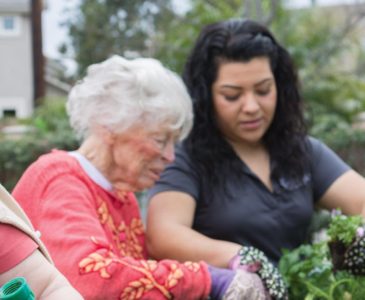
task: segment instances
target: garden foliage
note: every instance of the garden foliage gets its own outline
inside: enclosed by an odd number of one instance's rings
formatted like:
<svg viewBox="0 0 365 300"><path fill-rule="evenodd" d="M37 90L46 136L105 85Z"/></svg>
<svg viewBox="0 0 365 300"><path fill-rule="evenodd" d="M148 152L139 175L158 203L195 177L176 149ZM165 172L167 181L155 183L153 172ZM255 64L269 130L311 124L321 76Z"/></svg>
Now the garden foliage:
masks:
<svg viewBox="0 0 365 300"><path fill-rule="evenodd" d="M37 109L32 119L22 121L31 128L29 132L21 137L5 136L0 136L0 141L1 145L0 150L0 181L7 189L11 191L17 181L26 168L42 154L46 153L55 148L68 150L77 148L78 142L69 125L65 109L65 101L60 99L50 99Z"/></svg>
<svg viewBox="0 0 365 300"><path fill-rule="evenodd" d="M303 245L296 249L291 251L285 250L284 254L279 263L279 268L283 276L289 287L289 299L296 300L318 300L322 299L333 300L351 300L360 300L364 299L365 291L365 276L356 276L343 268L339 270L334 267L334 257L333 253L330 249L330 245L336 242L344 242L347 246L356 239L357 229L363 229L363 219L357 216L349 217L336 213L332 216L328 231L328 239L312 244ZM365 249L359 249L359 255L364 254Z"/></svg>

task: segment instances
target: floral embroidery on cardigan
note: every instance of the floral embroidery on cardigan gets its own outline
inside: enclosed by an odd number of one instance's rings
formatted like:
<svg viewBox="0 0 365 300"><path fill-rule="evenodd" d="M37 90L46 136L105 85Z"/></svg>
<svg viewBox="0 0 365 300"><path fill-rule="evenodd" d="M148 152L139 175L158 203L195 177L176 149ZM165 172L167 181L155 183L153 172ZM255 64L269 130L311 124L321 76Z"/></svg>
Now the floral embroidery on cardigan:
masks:
<svg viewBox="0 0 365 300"><path fill-rule="evenodd" d="M113 252L109 250L105 249L101 250L98 250L101 252L96 252L92 253L87 257L81 260L79 264L80 272L82 274L93 272L99 272L99 274L102 278L107 279L111 277L111 275L108 271L108 266L110 266L112 262L116 262L118 260L117 259Z"/></svg>
<svg viewBox="0 0 365 300"><path fill-rule="evenodd" d="M179 279L183 277L184 275L183 271L178 267L178 265L173 263L173 264L170 265L171 271L171 272L168 276L165 285L170 288L175 287L173 286L177 285Z"/></svg>
<svg viewBox="0 0 365 300"><path fill-rule="evenodd" d="M188 261L184 263L185 267L188 269L192 272L196 273L201 270L200 265L201 264L194 262Z"/></svg>
<svg viewBox="0 0 365 300"><path fill-rule="evenodd" d="M111 278L111 275L108 269L112 268L112 263L118 263L127 266L131 269L143 274L144 276L136 280L129 282L128 286L124 288L119 299L126 300L135 300L139 299L147 292L154 288L158 289L165 297L167 299L174 299L168 289L174 287L178 282L178 280L184 276L183 271L179 268L178 264L172 263L170 266L170 272L164 285L159 284L152 273L157 269L158 265L156 261L152 260L141 260L134 263L129 262L122 258L118 258L111 250L111 246L105 245L93 237L92 238L93 243L97 245L98 249L87 257L81 260L79 264L80 272L83 274L94 272L99 272L99 274L102 278L107 279Z"/></svg>
<svg viewBox="0 0 365 300"><path fill-rule="evenodd" d="M134 258L139 259L143 258L143 248L138 239L138 236L142 236L144 233L144 229L143 224L141 219L137 218L133 218L129 224L127 224L123 221L117 226L113 218L109 212L106 202L101 199L99 199L100 204L97 210L101 224L108 226L111 231L113 240L116 244L121 256L130 256Z"/></svg>

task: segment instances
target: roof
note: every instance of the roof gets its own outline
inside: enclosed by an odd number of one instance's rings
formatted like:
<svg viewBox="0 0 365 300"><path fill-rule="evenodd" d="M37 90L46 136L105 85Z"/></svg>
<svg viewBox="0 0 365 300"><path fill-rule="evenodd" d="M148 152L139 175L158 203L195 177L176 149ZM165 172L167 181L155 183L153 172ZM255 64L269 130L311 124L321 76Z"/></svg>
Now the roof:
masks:
<svg viewBox="0 0 365 300"><path fill-rule="evenodd" d="M66 94L64 95L67 95L71 89L71 85L68 84L55 77L49 75L45 75L45 80L46 84L50 85L62 92Z"/></svg>
<svg viewBox="0 0 365 300"><path fill-rule="evenodd" d="M0 0L0 13L4 12L7 13L29 13L31 10L31 0Z"/></svg>

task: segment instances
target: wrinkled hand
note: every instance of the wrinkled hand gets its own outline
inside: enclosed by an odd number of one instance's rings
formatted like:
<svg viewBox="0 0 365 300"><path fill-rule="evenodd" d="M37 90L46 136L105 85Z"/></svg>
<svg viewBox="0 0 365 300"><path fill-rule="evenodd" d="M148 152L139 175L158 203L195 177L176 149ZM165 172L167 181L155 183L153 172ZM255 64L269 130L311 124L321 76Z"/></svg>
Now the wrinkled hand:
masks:
<svg viewBox="0 0 365 300"><path fill-rule="evenodd" d="M212 284L210 296L210 299L215 300L266 300L270 299L267 294L261 280L257 274L250 273L242 270L232 270L213 267L209 265L208 269L210 273L211 277Z"/></svg>
<svg viewBox="0 0 365 300"><path fill-rule="evenodd" d="M365 237L361 237L356 239L345 251L344 255L343 268L350 273L354 275L365 275Z"/></svg>
<svg viewBox="0 0 365 300"><path fill-rule="evenodd" d="M257 261L251 263L245 264L241 264L241 256L238 252L229 262L229 269L234 270L243 270L248 272L255 273L261 268L261 262Z"/></svg>
<svg viewBox="0 0 365 300"><path fill-rule="evenodd" d="M284 281L281 275L276 267L271 263L263 252L253 247L244 246L240 250L238 254L239 259L239 264L237 264L237 259L234 258L230 263L230 268L235 269L243 269L251 272L255 272L261 279L264 285L272 299L281 300L288 299L288 295L286 286Z"/></svg>
<svg viewBox="0 0 365 300"><path fill-rule="evenodd" d="M268 294L263 285L262 281L258 275L254 273L247 272L243 270L236 270L235 273L236 273L230 285L223 296L222 300L269 300L272 298Z"/></svg>

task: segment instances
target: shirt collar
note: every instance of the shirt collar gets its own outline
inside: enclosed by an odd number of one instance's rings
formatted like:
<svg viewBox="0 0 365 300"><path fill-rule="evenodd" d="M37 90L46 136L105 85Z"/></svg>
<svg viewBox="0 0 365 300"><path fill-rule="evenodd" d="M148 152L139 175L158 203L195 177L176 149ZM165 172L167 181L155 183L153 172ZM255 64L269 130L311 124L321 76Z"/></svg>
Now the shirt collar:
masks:
<svg viewBox="0 0 365 300"><path fill-rule="evenodd" d="M82 168L89 177L98 185L104 189L108 191L112 191L113 187L109 180L107 180L105 176L84 156L78 152L76 151L72 151L67 153L72 156L78 161Z"/></svg>

